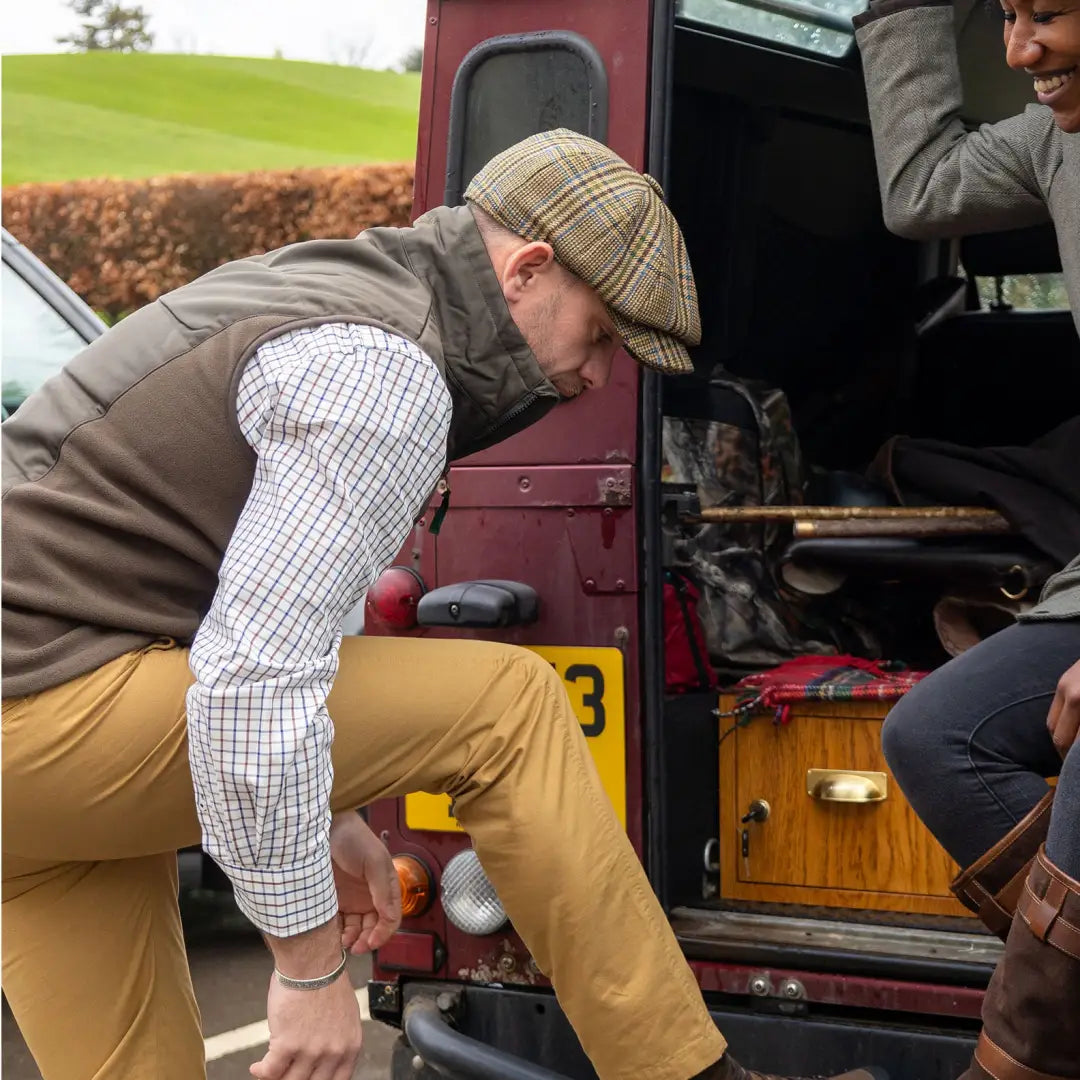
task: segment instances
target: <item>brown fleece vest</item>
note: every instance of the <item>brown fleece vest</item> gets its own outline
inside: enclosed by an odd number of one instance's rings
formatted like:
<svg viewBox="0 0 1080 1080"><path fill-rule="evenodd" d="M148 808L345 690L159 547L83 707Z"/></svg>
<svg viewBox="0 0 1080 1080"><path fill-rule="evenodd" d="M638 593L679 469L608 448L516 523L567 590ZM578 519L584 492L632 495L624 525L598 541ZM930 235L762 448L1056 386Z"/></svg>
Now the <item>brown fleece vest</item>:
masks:
<svg viewBox="0 0 1080 1080"><path fill-rule="evenodd" d="M454 403L448 456L456 458L501 440L539 418L558 399L507 311L502 293L468 208L437 208L406 229L370 229L355 240L306 242L224 265L131 315L90 345L3 424L3 695L17 697L55 686L161 637L189 643L211 604L223 555L251 488L256 458L237 425L236 390L245 362L264 341L300 327L339 321L378 325L415 343L433 359L446 379Z"/></svg>

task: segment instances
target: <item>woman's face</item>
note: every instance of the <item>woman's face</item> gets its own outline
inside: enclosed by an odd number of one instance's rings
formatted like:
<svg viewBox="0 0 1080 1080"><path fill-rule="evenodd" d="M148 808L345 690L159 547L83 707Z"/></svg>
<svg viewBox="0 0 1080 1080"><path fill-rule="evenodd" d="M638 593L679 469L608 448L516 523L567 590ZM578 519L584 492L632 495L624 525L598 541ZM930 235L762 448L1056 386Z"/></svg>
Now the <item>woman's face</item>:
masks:
<svg viewBox="0 0 1080 1080"><path fill-rule="evenodd" d="M1009 66L1032 77L1037 100L1051 108L1055 121L1061 130L1072 134L1080 131L1080 0L1002 0L1006 57Z"/></svg>

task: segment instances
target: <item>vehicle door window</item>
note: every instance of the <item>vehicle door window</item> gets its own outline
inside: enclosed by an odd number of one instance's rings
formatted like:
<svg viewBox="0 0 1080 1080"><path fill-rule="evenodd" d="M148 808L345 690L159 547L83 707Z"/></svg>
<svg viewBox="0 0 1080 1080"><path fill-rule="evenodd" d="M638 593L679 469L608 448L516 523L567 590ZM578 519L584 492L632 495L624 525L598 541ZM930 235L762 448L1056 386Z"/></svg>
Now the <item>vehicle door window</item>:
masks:
<svg viewBox="0 0 1080 1080"><path fill-rule="evenodd" d="M62 368L71 358L85 347L86 342L18 273L5 263L2 268L2 300L3 304L2 337L3 363L2 394L3 407L9 414L31 393Z"/></svg>
<svg viewBox="0 0 1080 1080"><path fill-rule="evenodd" d="M538 132L565 126L603 142L607 136L608 108L608 84L603 60L590 40L570 30L495 36L478 44L466 57L457 71L451 96L447 180L444 200L448 206L460 203L468 183L484 162L515 142Z"/></svg>
<svg viewBox="0 0 1080 1080"><path fill-rule="evenodd" d="M703 23L711 27L732 30L771 42L836 57L844 55L853 44L852 16L867 8L867 0L737 0L677 0L676 14L682 21Z"/></svg>
<svg viewBox="0 0 1080 1080"><path fill-rule="evenodd" d="M975 276L981 307L991 310L1011 309L1024 310L1066 310L1070 307L1062 273L1040 273L1032 274L1004 275L999 277Z"/></svg>

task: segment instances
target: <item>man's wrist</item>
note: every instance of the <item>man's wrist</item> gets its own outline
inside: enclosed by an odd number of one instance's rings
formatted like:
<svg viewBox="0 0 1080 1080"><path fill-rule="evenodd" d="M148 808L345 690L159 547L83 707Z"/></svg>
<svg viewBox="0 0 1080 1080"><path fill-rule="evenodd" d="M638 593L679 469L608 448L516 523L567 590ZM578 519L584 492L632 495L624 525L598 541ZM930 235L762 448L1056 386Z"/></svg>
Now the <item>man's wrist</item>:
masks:
<svg viewBox="0 0 1080 1080"><path fill-rule="evenodd" d="M316 979L326 975L340 965L342 949L340 922L336 915L330 922L316 928L294 936L283 938L264 935L268 946L273 954L276 970L286 977L299 980Z"/></svg>
<svg viewBox="0 0 1080 1080"><path fill-rule="evenodd" d="M332 815L330 826L330 835L332 836L335 831L343 825L347 825L357 818L367 825L366 815L354 809L341 811Z"/></svg>
<svg viewBox="0 0 1080 1080"><path fill-rule="evenodd" d="M288 989L303 991L314 991L324 989L338 980L344 973L347 964L349 952L342 946L340 961L335 969L322 976L306 979L296 979L286 976L275 967L275 977L281 985Z"/></svg>

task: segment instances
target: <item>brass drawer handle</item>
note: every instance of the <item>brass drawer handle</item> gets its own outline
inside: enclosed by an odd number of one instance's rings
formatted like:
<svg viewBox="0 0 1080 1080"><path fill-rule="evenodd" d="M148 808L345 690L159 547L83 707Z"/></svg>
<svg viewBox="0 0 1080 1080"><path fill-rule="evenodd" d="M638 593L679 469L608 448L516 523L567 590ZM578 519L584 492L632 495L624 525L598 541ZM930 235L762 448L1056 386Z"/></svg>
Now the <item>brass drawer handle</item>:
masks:
<svg viewBox="0 0 1080 1080"><path fill-rule="evenodd" d="M887 800L887 774L880 772L865 772L846 770L808 769L805 789L812 798L825 802L869 803Z"/></svg>

